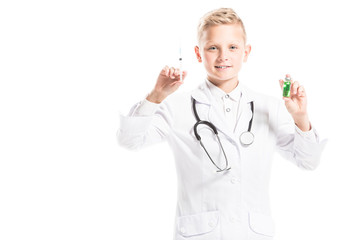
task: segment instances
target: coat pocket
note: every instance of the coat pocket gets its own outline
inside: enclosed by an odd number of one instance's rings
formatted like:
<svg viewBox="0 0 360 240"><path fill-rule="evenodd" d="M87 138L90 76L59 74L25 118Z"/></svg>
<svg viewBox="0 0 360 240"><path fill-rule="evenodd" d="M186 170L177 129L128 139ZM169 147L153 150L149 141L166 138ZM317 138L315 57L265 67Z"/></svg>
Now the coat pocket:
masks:
<svg viewBox="0 0 360 240"><path fill-rule="evenodd" d="M273 220L270 216L258 213L249 213L249 226L253 233L257 233L256 234L265 236L269 237L273 237L275 234L275 229Z"/></svg>
<svg viewBox="0 0 360 240"><path fill-rule="evenodd" d="M201 239L212 240L220 240L220 230L219 211L211 211L209 212L205 212L193 215L181 216L177 218L177 227L176 240L184 239L203 240Z"/></svg>

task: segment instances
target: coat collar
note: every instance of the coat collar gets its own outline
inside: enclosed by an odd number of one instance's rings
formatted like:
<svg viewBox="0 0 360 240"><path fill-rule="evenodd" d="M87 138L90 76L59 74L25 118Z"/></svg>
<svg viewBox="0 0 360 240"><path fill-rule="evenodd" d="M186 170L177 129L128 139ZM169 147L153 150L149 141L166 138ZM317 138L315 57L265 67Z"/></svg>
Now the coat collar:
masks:
<svg viewBox="0 0 360 240"><path fill-rule="evenodd" d="M228 96L230 99L237 102L240 101L241 95L241 88L240 84L237 84L236 88L229 93L227 93L212 83L207 79L206 80L206 84L208 87L211 93L218 101L224 97Z"/></svg>
<svg viewBox="0 0 360 240"><path fill-rule="evenodd" d="M202 108L199 105L197 108L198 113L201 120L206 120L212 122L216 127L220 131L233 140L237 141L236 135L238 135L240 131L244 131L243 128L247 129L247 124L251 116L251 111L249 107L251 101L254 101L254 93L249 89L245 86L239 82L240 87L242 95L240 102L240 115L235 129L235 133L228 128L226 123L225 118L222 113L218 112L214 106L215 100L212 96L210 91L205 81L198 87L198 88L191 92L191 96L195 99L197 103L208 105Z"/></svg>
<svg viewBox="0 0 360 240"><path fill-rule="evenodd" d="M199 87L191 92L191 95L197 102L205 104L210 105L213 100L211 93L205 81L203 83L199 85ZM248 103L251 103L249 102L254 101L254 93L244 85L240 82L239 83L240 90L242 94L241 101Z"/></svg>

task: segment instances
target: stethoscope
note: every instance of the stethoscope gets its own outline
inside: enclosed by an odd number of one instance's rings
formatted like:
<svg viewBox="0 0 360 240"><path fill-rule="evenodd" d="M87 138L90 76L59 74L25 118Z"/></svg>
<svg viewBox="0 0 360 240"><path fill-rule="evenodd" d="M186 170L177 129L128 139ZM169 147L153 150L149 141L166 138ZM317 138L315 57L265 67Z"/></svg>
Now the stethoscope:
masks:
<svg viewBox="0 0 360 240"><path fill-rule="evenodd" d="M232 168L228 166L228 160L219 137L217 129L214 124L208 121L202 120L201 121L199 117L196 108L196 101L193 97L192 100L192 108L197 122L195 124L193 128L194 128L194 133L196 138L200 143L200 144L204 150L214 166L218 169L217 172L221 172ZM214 162L201 140L201 138L197 131L197 127L202 124L206 125L211 128L215 135L225 158L226 164L226 168L222 169ZM250 103L252 114L250 121L249 120L248 130L242 133L239 138L241 144L245 146L248 146L252 144L254 140L254 136L251 130L254 113L254 104L252 100Z"/></svg>

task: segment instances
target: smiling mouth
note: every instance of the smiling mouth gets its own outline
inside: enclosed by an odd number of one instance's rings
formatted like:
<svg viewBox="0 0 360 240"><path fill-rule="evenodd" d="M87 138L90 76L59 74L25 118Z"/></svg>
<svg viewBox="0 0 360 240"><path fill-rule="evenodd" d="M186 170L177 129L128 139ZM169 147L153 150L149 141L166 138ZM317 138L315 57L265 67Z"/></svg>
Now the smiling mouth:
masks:
<svg viewBox="0 0 360 240"><path fill-rule="evenodd" d="M224 69L232 67L230 66L215 66L215 68L220 69Z"/></svg>

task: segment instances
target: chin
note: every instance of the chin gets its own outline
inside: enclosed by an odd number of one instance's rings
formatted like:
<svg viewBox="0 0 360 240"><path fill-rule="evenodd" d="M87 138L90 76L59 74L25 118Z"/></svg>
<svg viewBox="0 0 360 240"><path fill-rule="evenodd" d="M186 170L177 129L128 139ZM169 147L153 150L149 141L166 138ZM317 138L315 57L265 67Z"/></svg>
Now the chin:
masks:
<svg viewBox="0 0 360 240"><path fill-rule="evenodd" d="M216 76L215 78L219 81L230 81L234 79L237 79L237 75L228 75L224 76Z"/></svg>

